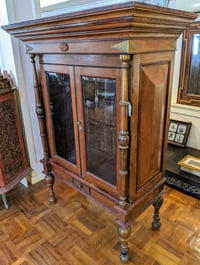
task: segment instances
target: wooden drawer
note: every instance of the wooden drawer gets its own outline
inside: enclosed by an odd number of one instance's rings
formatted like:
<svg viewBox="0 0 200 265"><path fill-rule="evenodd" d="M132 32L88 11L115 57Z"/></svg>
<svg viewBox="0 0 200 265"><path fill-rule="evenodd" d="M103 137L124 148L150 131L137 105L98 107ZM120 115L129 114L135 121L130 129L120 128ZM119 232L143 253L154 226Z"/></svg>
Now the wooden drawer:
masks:
<svg viewBox="0 0 200 265"><path fill-rule="evenodd" d="M82 191L88 195L90 195L90 188L79 181L73 178L72 180L72 184L81 191Z"/></svg>

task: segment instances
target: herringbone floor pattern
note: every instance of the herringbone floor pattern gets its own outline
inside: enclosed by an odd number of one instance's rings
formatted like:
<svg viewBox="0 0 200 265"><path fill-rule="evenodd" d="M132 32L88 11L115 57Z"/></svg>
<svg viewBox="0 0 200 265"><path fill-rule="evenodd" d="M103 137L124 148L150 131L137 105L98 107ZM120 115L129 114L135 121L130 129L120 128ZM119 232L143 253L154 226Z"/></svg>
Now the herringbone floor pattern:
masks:
<svg viewBox="0 0 200 265"><path fill-rule="evenodd" d="M49 207L47 199L47 189L43 181L27 189L20 185L8 193L7 197L10 208L7 210L3 208L3 204L0 201L0 265L114 265L121 264L119 260L119 243L113 216L100 206L85 197L62 183L55 183L55 192L57 196L57 203ZM130 265L200 265L200 201L167 187L164 197L164 203L161 210L161 219L162 225L160 231L151 231L151 224L153 212L153 207L149 207L142 215L135 220L132 227L132 234L129 242L130 252Z"/></svg>

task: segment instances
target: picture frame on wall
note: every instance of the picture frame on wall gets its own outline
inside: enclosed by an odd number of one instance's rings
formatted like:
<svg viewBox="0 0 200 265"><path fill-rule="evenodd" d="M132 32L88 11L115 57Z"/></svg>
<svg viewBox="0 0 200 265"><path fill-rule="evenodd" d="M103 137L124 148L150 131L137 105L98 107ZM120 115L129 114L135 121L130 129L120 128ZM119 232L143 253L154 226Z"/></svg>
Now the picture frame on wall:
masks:
<svg viewBox="0 0 200 265"><path fill-rule="evenodd" d="M175 120L170 119L170 121L168 133L168 143L171 144L176 145L182 147L186 147L187 140L188 138L192 123L190 122L181 121Z"/></svg>

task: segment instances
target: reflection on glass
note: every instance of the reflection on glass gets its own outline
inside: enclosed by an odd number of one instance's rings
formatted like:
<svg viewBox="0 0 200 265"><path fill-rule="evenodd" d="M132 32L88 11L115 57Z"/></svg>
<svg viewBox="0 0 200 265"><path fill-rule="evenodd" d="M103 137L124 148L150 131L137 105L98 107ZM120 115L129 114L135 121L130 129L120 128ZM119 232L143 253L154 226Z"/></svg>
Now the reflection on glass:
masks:
<svg viewBox="0 0 200 265"><path fill-rule="evenodd" d="M198 39L199 34L194 34L194 35L193 39L194 37L193 42L193 53L191 54L195 55L198 55L199 45L199 37Z"/></svg>
<svg viewBox="0 0 200 265"><path fill-rule="evenodd" d="M74 136L73 118L72 111L72 104L71 97L70 80L69 75L65 74L50 72L46 72L47 88L48 86L50 101L50 105L53 125L56 154L74 164L76 164L76 162Z"/></svg>
<svg viewBox="0 0 200 265"><path fill-rule="evenodd" d="M82 76L82 91L83 95L84 117L86 148L87 170L88 171L94 174L98 177L116 186L116 145L115 141L116 137L116 104L115 100L116 94L116 84L115 80L111 79L96 78L90 77Z"/></svg>
<svg viewBox="0 0 200 265"><path fill-rule="evenodd" d="M190 70L189 80L188 91L189 94L193 94L200 95L200 34L193 34L192 45L191 61Z"/></svg>

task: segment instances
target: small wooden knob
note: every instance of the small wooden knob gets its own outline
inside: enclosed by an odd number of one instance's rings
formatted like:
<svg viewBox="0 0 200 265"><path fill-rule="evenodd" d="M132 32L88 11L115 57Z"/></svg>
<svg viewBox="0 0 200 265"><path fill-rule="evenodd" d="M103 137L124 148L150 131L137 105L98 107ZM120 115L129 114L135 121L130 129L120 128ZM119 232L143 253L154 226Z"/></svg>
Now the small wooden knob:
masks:
<svg viewBox="0 0 200 265"><path fill-rule="evenodd" d="M64 52L69 50L69 47L67 43L61 43L60 46L60 50Z"/></svg>

